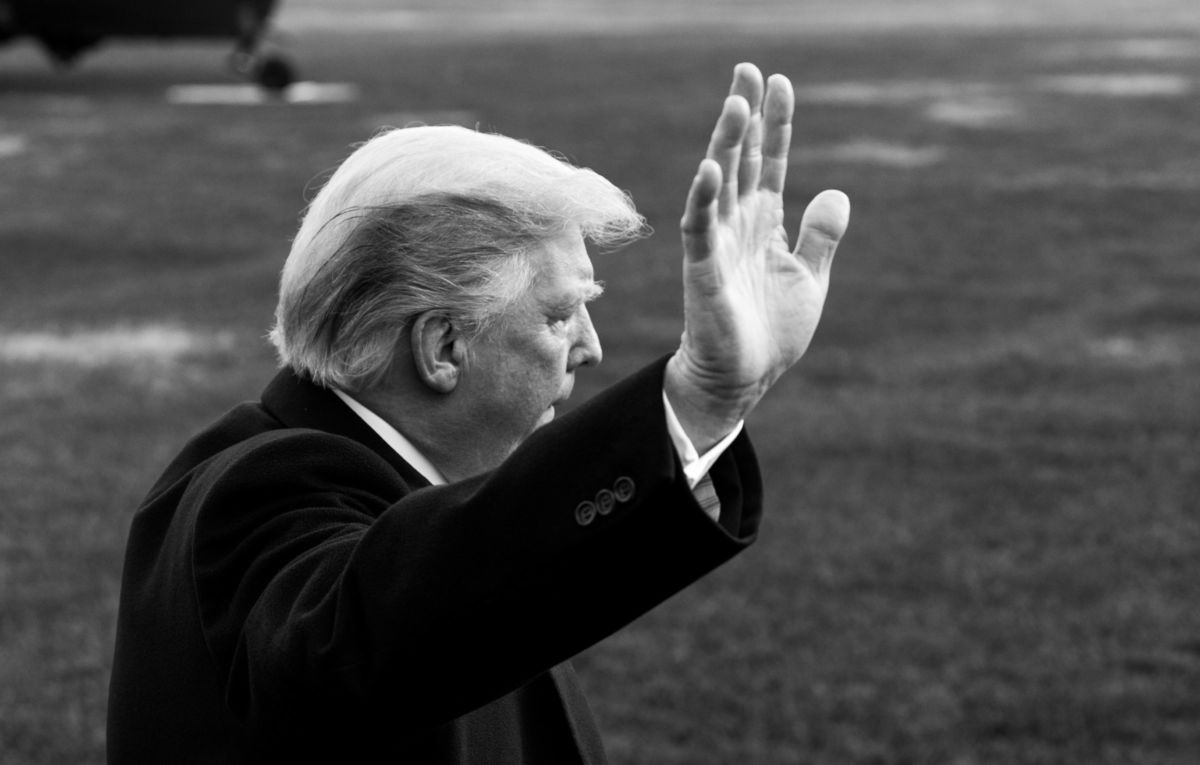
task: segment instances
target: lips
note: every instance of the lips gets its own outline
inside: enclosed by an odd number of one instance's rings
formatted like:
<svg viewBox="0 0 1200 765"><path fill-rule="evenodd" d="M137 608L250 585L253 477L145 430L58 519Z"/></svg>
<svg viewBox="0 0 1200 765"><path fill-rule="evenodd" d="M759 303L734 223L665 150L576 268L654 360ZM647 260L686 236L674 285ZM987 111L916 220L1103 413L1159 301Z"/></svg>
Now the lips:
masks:
<svg viewBox="0 0 1200 765"><path fill-rule="evenodd" d="M569 392L557 398L550 403L549 409L553 410L557 407L562 406L568 400L570 396L570 392Z"/></svg>

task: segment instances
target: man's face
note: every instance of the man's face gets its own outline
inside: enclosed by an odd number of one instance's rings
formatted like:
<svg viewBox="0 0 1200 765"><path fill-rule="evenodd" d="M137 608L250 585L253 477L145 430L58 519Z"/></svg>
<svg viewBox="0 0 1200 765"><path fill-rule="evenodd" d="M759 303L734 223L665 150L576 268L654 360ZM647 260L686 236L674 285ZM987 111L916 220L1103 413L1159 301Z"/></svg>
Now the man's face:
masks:
<svg viewBox="0 0 1200 765"><path fill-rule="evenodd" d="M470 362L458 389L473 424L477 427L479 456L491 467L499 463L529 434L555 417L554 407L571 395L575 372L580 366L599 364L603 352L585 304L601 294L603 288L595 282L592 266L580 235L567 234L535 250L526 256L535 275L532 286L497 322L470 341Z"/></svg>

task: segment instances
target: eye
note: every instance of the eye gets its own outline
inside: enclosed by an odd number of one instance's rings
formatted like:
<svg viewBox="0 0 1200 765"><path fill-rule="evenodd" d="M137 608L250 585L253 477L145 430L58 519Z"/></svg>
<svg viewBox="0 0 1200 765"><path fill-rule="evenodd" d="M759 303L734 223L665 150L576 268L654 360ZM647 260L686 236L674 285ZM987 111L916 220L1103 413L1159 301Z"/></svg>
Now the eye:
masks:
<svg viewBox="0 0 1200 765"><path fill-rule="evenodd" d="M578 310L578 305L570 306L558 306L547 313L547 321L552 325L562 325L567 323L574 317Z"/></svg>

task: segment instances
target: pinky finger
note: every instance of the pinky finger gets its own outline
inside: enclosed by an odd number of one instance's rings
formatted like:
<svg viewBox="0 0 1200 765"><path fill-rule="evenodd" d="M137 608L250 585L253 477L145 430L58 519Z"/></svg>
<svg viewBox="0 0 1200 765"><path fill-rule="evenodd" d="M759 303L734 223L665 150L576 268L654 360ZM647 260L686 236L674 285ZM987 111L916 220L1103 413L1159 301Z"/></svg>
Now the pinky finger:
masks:
<svg viewBox="0 0 1200 765"><path fill-rule="evenodd" d="M718 196L722 187L723 175L720 165L712 159L705 159L701 163L689 191L680 225L685 259L694 262L704 260L710 256L715 246L718 217Z"/></svg>

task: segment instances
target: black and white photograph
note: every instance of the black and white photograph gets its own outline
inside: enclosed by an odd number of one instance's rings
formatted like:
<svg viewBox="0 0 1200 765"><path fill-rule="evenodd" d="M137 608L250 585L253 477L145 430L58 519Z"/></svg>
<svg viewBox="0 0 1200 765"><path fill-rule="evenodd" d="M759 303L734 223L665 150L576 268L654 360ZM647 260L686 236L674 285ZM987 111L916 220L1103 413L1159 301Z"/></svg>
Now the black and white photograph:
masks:
<svg viewBox="0 0 1200 765"><path fill-rule="evenodd" d="M1191 0L222 0L0 0L0 762L4 765L391 763L410 765L1195 765L1200 762L1200 5Z"/></svg>

